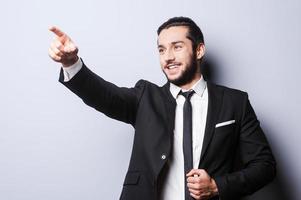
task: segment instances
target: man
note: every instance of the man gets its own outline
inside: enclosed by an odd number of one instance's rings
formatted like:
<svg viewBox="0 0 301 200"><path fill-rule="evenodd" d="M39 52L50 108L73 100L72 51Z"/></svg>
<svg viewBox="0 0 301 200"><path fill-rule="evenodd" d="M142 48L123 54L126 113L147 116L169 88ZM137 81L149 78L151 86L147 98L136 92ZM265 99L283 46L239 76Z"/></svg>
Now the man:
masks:
<svg viewBox="0 0 301 200"><path fill-rule="evenodd" d="M203 35L200 29L191 19L184 17L175 17L162 24L158 30L158 47L161 68L169 81L162 87L141 79L133 88L122 88L104 80L89 70L78 56L78 49L70 38L56 27L49 29L58 36L52 43L49 52L50 57L63 65L60 75L60 82L81 98L85 103L112 118L131 124L135 129L134 143L128 171L124 183L120 199L129 200L143 199L150 200L158 199L163 200L211 199L234 200L257 191L273 179L276 172L275 161L267 141L249 101L246 93L207 82L202 75L200 64L205 52ZM237 156L240 160L242 165L237 165Z"/></svg>

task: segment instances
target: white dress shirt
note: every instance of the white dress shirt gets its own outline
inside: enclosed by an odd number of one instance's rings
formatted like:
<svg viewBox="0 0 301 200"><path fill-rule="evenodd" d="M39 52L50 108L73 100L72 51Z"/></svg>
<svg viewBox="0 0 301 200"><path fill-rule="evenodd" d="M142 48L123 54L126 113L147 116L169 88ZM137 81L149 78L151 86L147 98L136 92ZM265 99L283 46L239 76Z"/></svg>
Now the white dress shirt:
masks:
<svg viewBox="0 0 301 200"><path fill-rule="evenodd" d="M74 64L68 67L62 67L63 69L64 78L64 82L67 82L73 78L78 72L82 67L83 63L82 63L81 59L77 59L79 60Z"/></svg>
<svg viewBox="0 0 301 200"><path fill-rule="evenodd" d="M175 121L174 134L173 147L172 152L167 164L168 165L168 169L165 182L163 186L161 195L160 200L185 200L184 181L185 176L184 171L183 143L183 106L185 101L185 97L179 94L181 88L171 83L170 84L170 91L172 95L176 100L177 104L175 114ZM190 100L192 105L192 121L193 127L192 127L193 161L193 168L197 169L199 164L203 141L205 129L207 113L208 103L208 94L207 85L202 76L199 81L192 86L191 90L194 90L195 92ZM72 79L76 74L81 69L83 64L80 58L75 64L69 67L63 67L64 81L66 82ZM184 92L188 90L183 90Z"/></svg>
<svg viewBox="0 0 301 200"><path fill-rule="evenodd" d="M165 182L163 185L162 192L160 200L185 200L184 180L185 176L184 171L183 141L183 106L185 101L185 97L179 94L181 88L171 83L170 86L170 91L172 95L176 100L177 106L176 105L175 119L174 136L173 147L171 157L168 162L168 168ZM208 96L207 85L202 76L199 81L192 86L191 90L194 90L195 92L190 100L192 105L192 122L193 126L192 128L193 162L193 168L197 169L199 165L200 157L201 153L206 122L208 103ZM184 92L188 90L183 90Z"/></svg>

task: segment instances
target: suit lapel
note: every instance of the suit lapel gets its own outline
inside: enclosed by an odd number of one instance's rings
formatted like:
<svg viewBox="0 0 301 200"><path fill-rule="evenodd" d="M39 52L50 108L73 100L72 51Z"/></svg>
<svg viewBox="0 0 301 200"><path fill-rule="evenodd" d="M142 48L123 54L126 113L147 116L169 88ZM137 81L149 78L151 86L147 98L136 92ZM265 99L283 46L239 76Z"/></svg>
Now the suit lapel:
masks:
<svg viewBox="0 0 301 200"><path fill-rule="evenodd" d="M168 131L170 135L171 143L173 140L173 134L175 118L176 100L175 100L170 92L169 83L168 81L163 87L163 91L166 99L168 101L164 101L165 103L166 111L167 121Z"/></svg>
<svg viewBox="0 0 301 200"><path fill-rule="evenodd" d="M223 93L221 89L220 89L215 85L211 83L207 82L208 92L208 110L207 115L206 124L203 142L202 150L201 152L200 165L202 161L207 150L213 135L215 129L215 125L217 121L219 114L220 109L222 102Z"/></svg>
<svg viewBox="0 0 301 200"><path fill-rule="evenodd" d="M164 102L164 110L161 110L162 113L164 117L164 122L163 120L161 126L162 124L165 128L166 126L166 131L162 137L160 149L159 150L165 149L165 154L166 152L168 156L172 153L173 139L173 132L174 128L175 114L176 102L169 90L169 83L166 83L162 88L162 98L163 98L162 102ZM158 165L156 172L156 179L157 179L163 167L166 162L159 162Z"/></svg>

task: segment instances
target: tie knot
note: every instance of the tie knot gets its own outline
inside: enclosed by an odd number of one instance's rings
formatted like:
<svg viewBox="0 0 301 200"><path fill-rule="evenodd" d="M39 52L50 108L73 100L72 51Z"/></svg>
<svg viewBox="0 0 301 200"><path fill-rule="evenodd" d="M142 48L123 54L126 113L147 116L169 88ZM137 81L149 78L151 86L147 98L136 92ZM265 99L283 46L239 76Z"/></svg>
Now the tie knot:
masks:
<svg viewBox="0 0 301 200"><path fill-rule="evenodd" d="M194 93L194 90L189 90L191 91L183 92L181 89L180 94L182 95L187 99L185 100L190 100L190 99Z"/></svg>

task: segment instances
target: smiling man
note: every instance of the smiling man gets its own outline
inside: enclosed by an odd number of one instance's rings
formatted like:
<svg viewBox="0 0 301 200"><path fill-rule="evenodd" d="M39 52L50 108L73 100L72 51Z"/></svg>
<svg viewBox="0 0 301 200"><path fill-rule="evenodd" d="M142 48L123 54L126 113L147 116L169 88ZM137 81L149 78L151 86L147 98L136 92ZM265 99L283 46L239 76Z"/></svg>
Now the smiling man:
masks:
<svg viewBox="0 0 301 200"><path fill-rule="evenodd" d="M198 61L202 58L205 52L205 48L204 43L202 37L198 39L202 41L197 45L199 46L194 45L192 37L189 32L188 28L184 26L173 26L168 28L158 30L159 37L158 40L158 49L160 56L160 63L163 71L170 82L181 87L185 89L190 89L201 77L200 69Z"/></svg>
<svg viewBox="0 0 301 200"><path fill-rule="evenodd" d="M276 171L276 164L269 145L248 99L248 95L244 92L213 84L204 79L200 65L205 52L203 35L200 29L191 19L184 17L174 17L162 24L158 30L158 48L161 68L168 81L165 85L161 87L142 79L132 88L119 87L101 78L90 70L78 56L78 49L70 37L54 26L50 30L58 36L51 44L49 54L53 60L62 64L59 81L81 98L88 105L112 118L131 124L135 129L134 143L129 167L125 178L120 200L175 200L210 199L235 200L252 193L263 187L274 178ZM238 159L242 165L236 165Z"/></svg>

